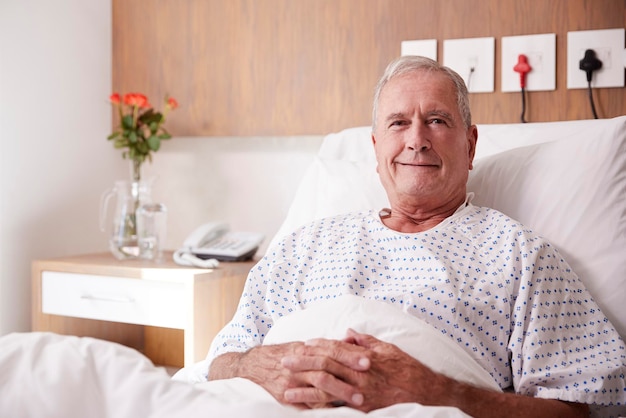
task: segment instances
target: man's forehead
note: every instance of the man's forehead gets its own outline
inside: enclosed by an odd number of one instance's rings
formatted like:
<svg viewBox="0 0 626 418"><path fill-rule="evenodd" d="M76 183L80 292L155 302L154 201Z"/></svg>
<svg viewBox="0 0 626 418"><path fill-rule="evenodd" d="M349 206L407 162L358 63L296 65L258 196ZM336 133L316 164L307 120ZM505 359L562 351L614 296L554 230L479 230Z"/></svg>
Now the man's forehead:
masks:
<svg viewBox="0 0 626 418"><path fill-rule="evenodd" d="M427 93L436 90L445 95L454 95L455 90L455 86L451 79L441 72L421 70L417 70L398 75L389 80L383 88L381 92L381 96L399 91L409 93L414 92Z"/></svg>
<svg viewBox="0 0 626 418"><path fill-rule="evenodd" d="M454 83L446 75L436 72L420 70L396 76L387 83L381 92L379 104L384 110L379 116L386 118L391 114L412 113L414 109L414 105L419 104L420 110L425 113L454 115L460 117Z"/></svg>

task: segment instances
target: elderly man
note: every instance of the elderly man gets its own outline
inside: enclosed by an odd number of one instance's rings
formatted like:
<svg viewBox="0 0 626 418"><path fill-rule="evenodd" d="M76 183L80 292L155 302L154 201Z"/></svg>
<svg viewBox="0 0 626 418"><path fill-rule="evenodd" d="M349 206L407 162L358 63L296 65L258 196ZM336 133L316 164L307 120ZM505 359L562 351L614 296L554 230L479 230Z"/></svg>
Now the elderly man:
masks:
<svg viewBox="0 0 626 418"><path fill-rule="evenodd" d="M402 402L454 406L475 417L499 416L504 410L509 417L588 417L588 403L624 403L624 344L573 272L550 244L514 220L495 210L473 206L465 189L478 137L477 127L471 124L466 86L455 72L422 57L403 57L391 63L378 84L374 100L372 141L377 158L377 169L392 208L344 215L314 222L285 237L251 271L236 315L215 339L210 352L209 380L243 376L261 385L279 401L301 407L344 405L367 411ZM348 329L344 340L317 339L309 342L263 345L263 338L279 317L312 305L314 301L348 294L395 303L459 343L470 353L479 353L480 364L505 391L498 392L472 386L435 372L394 345Z"/></svg>

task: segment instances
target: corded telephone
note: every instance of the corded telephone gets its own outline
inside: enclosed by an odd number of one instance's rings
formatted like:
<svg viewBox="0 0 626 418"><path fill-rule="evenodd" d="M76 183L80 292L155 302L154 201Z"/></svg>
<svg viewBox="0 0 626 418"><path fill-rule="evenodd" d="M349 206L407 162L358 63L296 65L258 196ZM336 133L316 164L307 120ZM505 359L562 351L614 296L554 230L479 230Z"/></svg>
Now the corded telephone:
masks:
<svg viewBox="0 0 626 418"><path fill-rule="evenodd" d="M198 227L184 240L183 247L174 253L174 260L177 264L207 268L216 268L220 261L243 261L253 257L264 238L263 234L250 232L229 232L229 224L221 222L209 222Z"/></svg>

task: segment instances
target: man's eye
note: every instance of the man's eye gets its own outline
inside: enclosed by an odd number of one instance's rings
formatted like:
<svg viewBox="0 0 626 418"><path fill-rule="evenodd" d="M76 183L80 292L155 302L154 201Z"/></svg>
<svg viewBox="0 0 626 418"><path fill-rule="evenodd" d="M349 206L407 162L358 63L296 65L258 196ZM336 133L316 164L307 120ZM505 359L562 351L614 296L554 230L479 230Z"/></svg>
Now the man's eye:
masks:
<svg viewBox="0 0 626 418"><path fill-rule="evenodd" d="M401 120L395 120L390 123L390 126L400 126L405 124L405 121Z"/></svg>
<svg viewBox="0 0 626 418"><path fill-rule="evenodd" d="M443 119L435 118L433 120L432 118L430 122L433 124L441 124L445 123Z"/></svg>

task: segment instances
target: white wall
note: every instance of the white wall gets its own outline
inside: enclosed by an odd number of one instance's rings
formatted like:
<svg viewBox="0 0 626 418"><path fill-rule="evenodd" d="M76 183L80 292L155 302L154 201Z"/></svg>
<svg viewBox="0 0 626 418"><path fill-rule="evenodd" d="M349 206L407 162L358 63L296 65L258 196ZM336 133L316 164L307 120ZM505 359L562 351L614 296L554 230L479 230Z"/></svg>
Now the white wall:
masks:
<svg viewBox="0 0 626 418"><path fill-rule="evenodd" d="M66 254L79 251L92 251L101 248L97 222L99 194L125 166L116 157L105 139L110 126L110 107L107 102L111 84L111 6L109 1L60 0L51 2L44 0L3 0L0 5L0 208L0 333L30 330L30 265L32 259Z"/></svg>
<svg viewBox="0 0 626 418"><path fill-rule="evenodd" d="M31 288L30 263L35 259L107 250L106 237L98 228L100 196L117 179L128 179L128 164L106 139L110 132L111 110L108 100L111 89L111 0L0 0L0 186L0 336L11 331L30 331ZM261 231L267 235L267 244L285 216L297 184L321 141L321 137L286 137L282 138L175 138L164 144L144 173L144 177L155 176L154 198L168 205L169 248L174 250L197 224L216 219L228 221L233 229Z"/></svg>
<svg viewBox="0 0 626 418"><path fill-rule="evenodd" d="M258 254L263 252L285 217L298 183L319 147L322 137L316 136L293 137L215 137L207 138L193 137L175 138L163 143L152 164L147 165L143 171L143 178L153 178L153 199L165 204L168 209L168 234L167 245L169 249L175 249L182 244L185 237L199 224L214 220L227 221L233 230L262 232L266 237Z"/></svg>

